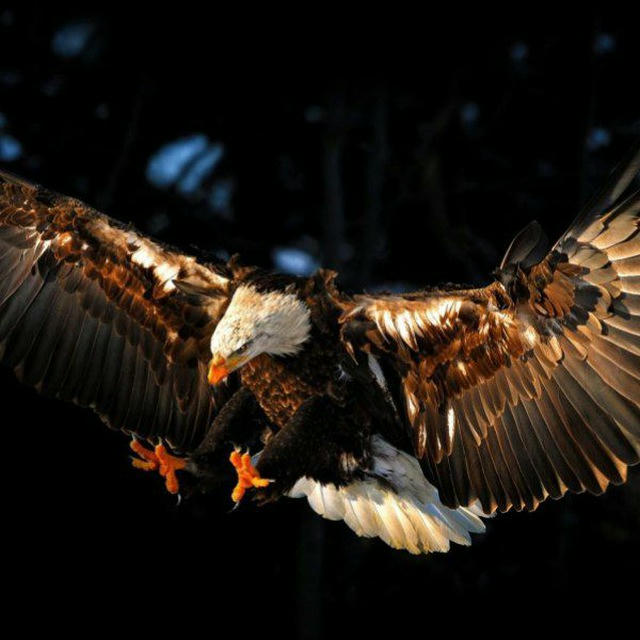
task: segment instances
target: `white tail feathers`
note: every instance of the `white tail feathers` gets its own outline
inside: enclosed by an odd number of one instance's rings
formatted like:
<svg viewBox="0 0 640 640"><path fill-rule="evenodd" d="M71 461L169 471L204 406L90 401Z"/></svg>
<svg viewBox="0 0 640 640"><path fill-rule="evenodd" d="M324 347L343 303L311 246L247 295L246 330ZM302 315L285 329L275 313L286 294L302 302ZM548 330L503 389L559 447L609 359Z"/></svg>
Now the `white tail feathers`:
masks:
<svg viewBox="0 0 640 640"><path fill-rule="evenodd" d="M380 538L393 548L404 549L412 553L447 552L452 541L465 546L471 543L470 533L479 533L485 530L484 524L478 516L483 515L479 507L451 509L441 503L436 488L429 484L415 458L397 449L378 436L372 438L373 462L372 467L364 472L364 478L346 486L337 488L334 484L324 485L309 478L300 478L288 495L295 498L306 496L311 507L319 514L331 520L342 520L360 536Z"/></svg>

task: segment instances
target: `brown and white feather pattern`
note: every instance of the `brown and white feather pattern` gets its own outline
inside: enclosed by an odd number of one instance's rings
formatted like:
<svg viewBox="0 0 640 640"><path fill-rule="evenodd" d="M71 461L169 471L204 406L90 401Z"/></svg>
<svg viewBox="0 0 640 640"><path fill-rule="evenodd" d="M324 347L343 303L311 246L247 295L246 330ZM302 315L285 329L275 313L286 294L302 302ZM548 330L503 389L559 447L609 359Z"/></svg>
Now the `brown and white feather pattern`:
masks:
<svg viewBox="0 0 640 640"><path fill-rule="evenodd" d="M14 369L20 378L43 392L94 408L109 425L154 441L160 436L179 449L188 449L199 442L215 411L216 399L206 380L209 338L228 300L229 279L222 268L199 264L194 258L170 251L79 202L3 174L0 178L0 267L3 277L0 287L0 361Z"/></svg>
<svg viewBox="0 0 640 640"><path fill-rule="evenodd" d="M549 496L557 498L569 490L601 493L609 483L623 483L627 468L640 460L640 241L639 237L640 193L623 196L638 171L640 154L599 204L586 212L541 262L527 269L516 268L514 277L477 290L427 291L401 295L357 296L344 304L342 336L350 353L358 349L390 362L401 379L406 415L412 429L415 448L431 481L439 487L442 500L449 506L467 505L479 499L485 511L533 508Z"/></svg>

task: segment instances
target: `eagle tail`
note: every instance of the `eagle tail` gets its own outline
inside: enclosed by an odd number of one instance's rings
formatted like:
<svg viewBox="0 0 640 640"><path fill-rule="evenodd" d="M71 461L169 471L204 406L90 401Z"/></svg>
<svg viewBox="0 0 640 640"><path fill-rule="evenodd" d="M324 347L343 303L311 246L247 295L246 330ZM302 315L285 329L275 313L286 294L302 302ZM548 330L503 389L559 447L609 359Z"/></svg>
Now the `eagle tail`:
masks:
<svg viewBox="0 0 640 640"><path fill-rule="evenodd" d="M448 551L452 541L462 545L471 544L470 533L484 533L485 527L479 516L487 517L475 506L453 509L444 506L440 500L436 489L426 480L416 459L394 447L378 436L372 438L373 462L370 469L364 471L364 477L345 486L337 487L333 484L323 484L307 477L299 479L288 495L295 498L306 497L313 510L327 519L342 520L361 537L378 537L393 548L406 550L414 554Z"/></svg>

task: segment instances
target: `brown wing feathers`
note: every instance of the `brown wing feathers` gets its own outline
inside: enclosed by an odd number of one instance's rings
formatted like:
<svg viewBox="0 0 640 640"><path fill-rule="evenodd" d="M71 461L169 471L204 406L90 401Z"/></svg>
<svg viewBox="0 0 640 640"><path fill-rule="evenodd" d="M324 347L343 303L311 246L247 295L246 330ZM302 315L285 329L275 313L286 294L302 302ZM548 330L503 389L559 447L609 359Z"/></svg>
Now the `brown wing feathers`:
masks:
<svg viewBox="0 0 640 640"><path fill-rule="evenodd" d="M80 203L24 183L5 174L0 179L0 360L15 369L20 378L44 392L94 408L108 424L153 440L162 436L177 448L186 449L198 443L215 410L215 399L206 379L207 342L226 303L228 280L222 269L207 268L191 258L167 250ZM206 298L187 294L173 284L175 278L207 292Z"/></svg>
<svg viewBox="0 0 640 640"><path fill-rule="evenodd" d="M392 362L403 384L407 417L413 429L415 448L445 502L452 506L465 505L479 499L485 511L533 508L549 496L557 498L569 490L601 493L609 483L624 482L627 466L640 461L640 238L638 232L640 192L619 200L638 172L640 157L637 153L629 168L620 172L612 187L598 198L600 209L592 205L543 259L541 233L534 227L526 229L510 248L497 281L483 290L427 292L398 296L362 296L350 301L342 319L344 341Z"/></svg>

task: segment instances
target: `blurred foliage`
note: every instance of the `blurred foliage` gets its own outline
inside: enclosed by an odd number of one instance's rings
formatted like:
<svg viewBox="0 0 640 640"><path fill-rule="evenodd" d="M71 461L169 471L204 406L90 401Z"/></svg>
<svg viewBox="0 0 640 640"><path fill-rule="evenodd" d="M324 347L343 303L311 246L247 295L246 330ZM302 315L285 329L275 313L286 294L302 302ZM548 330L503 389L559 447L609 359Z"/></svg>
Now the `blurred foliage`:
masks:
<svg viewBox="0 0 640 640"><path fill-rule="evenodd" d="M448 281L484 283L514 234L534 217L551 237L558 236L640 132L637 29L631 17L611 11L508 17L479 19L468 13L443 21L372 32L366 43L355 38L368 27L346 28L346 49L338 46L335 26L312 35L310 22L287 15L287 40L256 16L232 29L214 6L202 15L178 8L166 14L120 9L66 9L54 5L0 9L0 163L11 171L83 200L172 244L197 247L220 259L239 251L246 262L305 272L320 264L338 268L345 288L402 288ZM9 447L16 459L6 482L13 488L4 518L20 563L10 573L16 605L55 610L57 619L68 626L79 603L100 616L164 606L185 625L189 613L212 618L211 629L237 605L245 606L263 627L273 625L284 636L320 637L350 630L382 629L380 617L426 634L431 620L491 600L482 618L468 617L468 625L528 616L557 602L590 603L589 616L608 616L604 602L639 565L640 487L636 471L629 486L611 489L604 498L573 496L529 514L498 516L471 549L457 548L445 556L417 558L356 537L342 524L320 522L304 504L285 503L256 514L249 507L228 517L226 496L175 507L156 481L129 470L123 438L102 430L96 418L80 410L37 398L4 374L5 408L24 412L10 420ZM58 589L61 574L69 584L62 594Z"/></svg>

